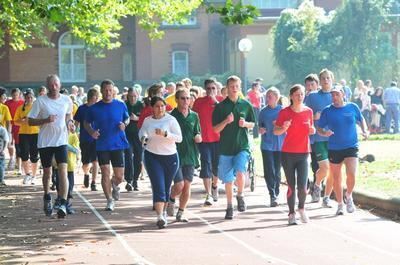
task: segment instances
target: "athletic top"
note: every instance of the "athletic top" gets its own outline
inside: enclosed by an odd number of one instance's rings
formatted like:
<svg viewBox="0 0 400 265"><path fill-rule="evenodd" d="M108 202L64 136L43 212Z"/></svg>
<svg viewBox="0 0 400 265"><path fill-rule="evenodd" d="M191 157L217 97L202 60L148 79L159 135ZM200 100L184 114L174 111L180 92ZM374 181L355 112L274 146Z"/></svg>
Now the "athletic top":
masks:
<svg viewBox="0 0 400 265"><path fill-rule="evenodd" d="M274 126L274 122L277 118L280 111L281 111L282 107L281 105L277 105L274 109L268 106L264 107L261 111L258 119L259 127L262 127L266 129L266 133L262 134L261 150L272 151L281 151L282 149L283 140L285 139L286 133L278 136L273 133Z"/></svg>
<svg viewBox="0 0 400 265"><path fill-rule="evenodd" d="M215 132L214 133L212 122L212 117L215 107L218 102L215 102L213 98L209 96L204 96L206 97L196 99L193 105L193 109L198 115L200 120L200 124L202 137L202 142L207 143L218 142L220 139L220 134Z"/></svg>

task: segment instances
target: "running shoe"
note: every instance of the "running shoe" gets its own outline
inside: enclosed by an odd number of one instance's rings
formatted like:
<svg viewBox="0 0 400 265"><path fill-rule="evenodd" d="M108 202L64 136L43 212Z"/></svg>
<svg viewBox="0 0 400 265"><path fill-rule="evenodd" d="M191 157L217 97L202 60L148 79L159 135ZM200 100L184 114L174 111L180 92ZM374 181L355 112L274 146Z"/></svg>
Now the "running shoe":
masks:
<svg viewBox="0 0 400 265"><path fill-rule="evenodd" d="M53 209L57 211L59 208L61 204L61 198L57 196L54 202Z"/></svg>
<svg viewBox="0 0 400 265"><path fill-rule="evenodd" d="M115 204L113 199L109 199L108 198L107 203L105 210L108 211L113 211L115 207Z"/></svg>
<svg viewBox="0 0 400 265"><path fill-rule="evenodd" d="M44 196L43 200L44 206L43 204L43 209L46 216L51 216L52 214L52 202L51 197L50 195L50 199L46 199Z"/></svg>
<svg viewBox="0 0 400 265"><path fill-rule="evenodd" d="M353 200L353 198L351 197L349 198L347 198L346 203L346 209L348 213L353 213L355 210L355 206Z"/></svg>
<svg viewBox="0 0 400 265"><path fill-rule="evenodd" d="M30 175L26 175L23 180L23 184L25 185L30 183L31 181L31 176Z"/></svg>
<svg viewBox="0 0 400 265"><path fill-rule="evenodd" d="M84 177L84 187L87 188L89 187L89 175L85 174Z"/></svg>
<svg viewBox="0 0 400 265"><path fill-rule="evenodd" d="M288 224L291 225L297 225L296 214L294 213L290 213L292 214L289 214L288 220Z"/></svg>
<svg viewBox="0 0 400 265"><path fill-rule="evenodd" d="M31 179L31 185L35 185L35 177L32 176Z"/></svg>
<svg viewBox="0 0 400 265"><path fill-rule="evenodd" d="M176 217L176 220L179 222L185 222L185 223L189 222L188 218L185 216L183 211L178 210Z"/></svg>
<svg viewBox="0 0 400 265"><path fill-rule="evenodd" d="M118 201L120 197L120 189L117 185L116 186L112 180L111 179L112 189L112 196L114 200Z"/></svg>
<svg viewBox="0 0 400 265"><path fill-rule="evenodd" d="M338 204L338 209L337 207L336 215L340 216L338 215L344 215L343 204Z"/></svg>
<svg viewBox="0 0 400 265"><path fill-rule="evenodd" d="M167 222L166 218L162 215L158 217L156 224L160 230L161 229L166 228L167 224Z"/></svg>
<svg viewBox="0 0 400 265"><path fill-rule="evenodd" d="M324 196L322 203L322 207L327 208L332 208L332 203L331 205L330 199L327 195L325 198Z"/></svg>
<svg viewBox="0 0 400 265"><path fill-rule="evenodd" d="M211 206L213 202L212 196L213 195L207 194L205 199L204 206Z"/></svg>
<svg viewBox="0 0 400 265"><path fill-rule="evenodd" d="M168 216L174 216L175 214L175 203L169 202L168 202L166 211Z"/></svg>
<svg viewBox="0 0 400 265"><path fill-rule="evenodd" d="M237 208L239 212L245 212L247 208L246 204L244 200L244 197L242 196L238 196L236 197L237 199Z"/></svg>
<svg viewBox="0 0 400 265"><path fill-rule="evenodd" d="M75 210L72 208L72 204L71 200L69 200L67 201L66 210L68 215L75 214Z"/></svg>
<svg viewBox="0 0 400 265"><path fill-rule="evenodd" d="M66 204L65 206L65 204L61 204L58 209L57 213L57 217L60 218L65 218L67 214Z"/></svg>
<svg viewBox="0 0 400 265"><path fill-rule="evenodd" d="M127 183L125 187L126 191L131 192L133 190L133 186L129 183Z"/></svg>
<svg viewBox="0 0 400 265"><path fill-rule="evenodd" d="M308 216L305 210L306 209L298 209L299 215L300 215L300 219L302 223L308 223L310 221Z"/></svg>
<svg viewBox="0 0 400 265"><path fill-rule="evenodd" d="M277 207L279 205L276 199L275 198L271 198L270 201L270 207Z"/></svg>
<svg viewBox="0 0 400 265"><path fill-rule="evenodd" d="M311 197L312 197L311 202L314 203L318 203L320 201L321 193L321 188L319 186L315 185L314 184L313 192L312 190Z"/></svg>
<svg viewBox="0 0 400 265"><path fill-rule="evenodd" d="M233 207L228 207L226 210L226 212L225 219L228 220L232 220L233 218Z"/></svg>
<svg viewBox="0 0 400 265"><path fill-rule="evenodd" d="M92 182L90 186L91 187L91 191L97 191L96 183L94 182Z"/></svg>
<svg viewBox="0 0 400 265"><path fill-rule="evenodd" d="M218 200L219 195L218 188L219 187L214 187L212 186L211 190L211 194L214 202L217 202Z"/></svg>

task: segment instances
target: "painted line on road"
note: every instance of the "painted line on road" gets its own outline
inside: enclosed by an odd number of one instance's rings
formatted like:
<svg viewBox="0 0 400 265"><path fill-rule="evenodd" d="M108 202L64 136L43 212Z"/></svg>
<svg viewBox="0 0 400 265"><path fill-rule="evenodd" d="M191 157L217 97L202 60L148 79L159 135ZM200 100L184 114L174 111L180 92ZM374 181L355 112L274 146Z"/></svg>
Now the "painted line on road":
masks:
<svg viewBox="0 0 400 265"><path fill-rule="evenodd" d="M116 232L112 227L102 216L93 206L79 191L75 190L75 192L85 203L97 217L103 224L107 229L110 232L114 235L125 249L134 259L134 264L137 265L153 265L155 264L147 260L141 256L133 249L128 244L121 235Z"/></svg>
<svg viewBox="0 0 400 265"><path fill-rule="evenodd" d="M248 244L227 232L223 230L212 224L205 219L198 215L190 211L186 210L184 211L187 212L191 215L200 220L204 223L206 224L213 229L216 230L223 235L234 241L240 245L247 249L254 254L269 262L270 263L275 263L291 265L295 265L297 264L293 263L275 257L264 253L254 248Z"/></svg>

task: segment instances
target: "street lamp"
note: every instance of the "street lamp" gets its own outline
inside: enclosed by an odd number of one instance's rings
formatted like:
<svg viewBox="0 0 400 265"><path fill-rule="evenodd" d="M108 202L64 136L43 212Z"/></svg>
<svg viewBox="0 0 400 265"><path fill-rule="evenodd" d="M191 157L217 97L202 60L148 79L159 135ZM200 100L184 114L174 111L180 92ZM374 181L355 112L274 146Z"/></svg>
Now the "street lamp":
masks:
<svg viewBox="0 0 400 265"><path fill-rule="evenodd" d="M252 42L250 39L246 38L243 38L239 41L238 46L239 51L243 53L244 61L244 65L243 74L244 72L243 85L242 89L244 95L246 94L247 86L247 55L251 50L253 46Z"/></svg>

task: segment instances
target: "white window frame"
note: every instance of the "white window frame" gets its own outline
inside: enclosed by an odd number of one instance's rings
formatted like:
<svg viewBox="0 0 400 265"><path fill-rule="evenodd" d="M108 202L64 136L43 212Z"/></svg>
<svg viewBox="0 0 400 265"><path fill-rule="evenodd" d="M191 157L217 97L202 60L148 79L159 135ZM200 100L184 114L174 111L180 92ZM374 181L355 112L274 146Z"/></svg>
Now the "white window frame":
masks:
<svg viewBox="0 0 400 265"><path fill-rule="evenodd" d="M172 73L175 74L182 76L188 76L189 74L189 55L188 51L181 50L177 50L172 52ZM177 54L181 54L181 53L185 54L186 58L186 64L185 69L186 67L186 73L176 73L176 66L175 57Z"/></svg>
<svg viewBox="0 0 400 265"><path fill-rule="evenodd" d="M70 32L66 32L61 35L59 39L58 52L58 58L59 72L60 80L63 82L86 82L86 71L87 67L86 58L86 52L84 44L76 44L68 45L62 44L62 39L68 34L73 34ZM79 49L83 49L84 54L83 58L84 60L83 64L84 66L84 70L83 79L79 79L74 77L74 51ZM71 77L66 78L62 73L61 68L62 70L62 57L61 59L62 53L62 49L70 49L71 51Z"/></svg>

